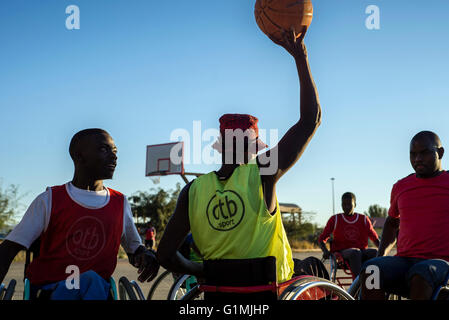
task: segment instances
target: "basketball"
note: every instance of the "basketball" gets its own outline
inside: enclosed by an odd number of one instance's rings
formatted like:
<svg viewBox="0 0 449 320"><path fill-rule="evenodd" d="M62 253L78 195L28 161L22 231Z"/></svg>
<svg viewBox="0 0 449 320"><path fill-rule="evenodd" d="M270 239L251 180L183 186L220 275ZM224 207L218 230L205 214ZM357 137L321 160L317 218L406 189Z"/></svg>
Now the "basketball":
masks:
<svg viewBox="0 0 449 320"><path fill-rule="evenodd" d="M260 29L267 35L279 41L282 40L281 32L282 30L286 31L295 30L296 38L300 37L304 26L309 27L312 21L313 15L313 6L311 0L257 0L255 6L255 15L256 21Z"/></svg>

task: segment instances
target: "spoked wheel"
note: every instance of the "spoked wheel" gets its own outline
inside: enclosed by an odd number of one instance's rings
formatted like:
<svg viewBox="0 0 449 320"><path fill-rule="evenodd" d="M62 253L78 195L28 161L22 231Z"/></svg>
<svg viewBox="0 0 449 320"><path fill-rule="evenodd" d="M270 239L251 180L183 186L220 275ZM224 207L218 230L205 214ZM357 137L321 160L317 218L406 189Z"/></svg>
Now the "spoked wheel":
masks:
<svg viewBox="0 0 449 320"><path fill-rule="evenodd" d="M13 295L14 295L16 284L16 280L12 279L7 287L3 284L0 285L0 300L12 300Z"/></svg>
<svg viewBox="0 0 449 320"><path fill-rule="evenodd" d="M170 271L165 271L159 275L155 280L150 289L147 296L147 300L167 300L172 286L176 281L179 278Z"/></svg>
<svg viewBox="0 0 449 320"><path fill-rule="evenodd" d="M325 279L314 277L307 277L299 280L290 285L282 294L280 298L282 300L355 300L352 296L339 286L332 282Z"/></svg>
<svg viewBox="0 0 449 320"><path fill-rule="evenodd" d="M354 280L350 287L348 289L348 293L356 300L360 300L361 298L361 284L359 276L357 276Z"/></svg>
<svg viewBox="0 0 449 320"><path fill-rule="evenodd" d="M138 300L138 298L134 290L134 287L129 281L126 277L121 277L119 280L118 284L119 290L119 294L120 300Z"/></svg>
<svg viewBox="0 0 449 320"><path fill-rule="evenodd" d="M183 296L179 299L181 300L185 300L189 301L194 300L204 300L204 293L199 289L199 285L197 285L194 287Z"/></svg>
<svg viewBox="0 0 449 320"><path fill-rule="evenodd" d="M168 296L168 300L184 300L183 297L189 292L197 286L197 279L193 276L187 275L183 275L173 284L169 292ZM195 295L190 295L189 300L203 300L204 298L202 293L198 291Z"/></svg>

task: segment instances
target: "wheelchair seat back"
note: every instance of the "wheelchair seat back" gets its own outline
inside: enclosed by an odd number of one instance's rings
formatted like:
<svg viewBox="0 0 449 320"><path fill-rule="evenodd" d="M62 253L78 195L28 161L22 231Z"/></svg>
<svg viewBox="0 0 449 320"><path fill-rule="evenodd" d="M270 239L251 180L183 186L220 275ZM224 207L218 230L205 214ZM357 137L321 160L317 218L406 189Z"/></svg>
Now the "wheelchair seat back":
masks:
<svg viewBox="0 0 449 320"><path fill-rule="evenodd" d="M204 260L204 269L206 284L210 286L222 286L245 287L271 284L277 282L276 263L275 257L270 257L247 259ZM231 300L277 300L277 294L270 291L244 294L214 292L205 292L204 300L221 302Z"/></svg>

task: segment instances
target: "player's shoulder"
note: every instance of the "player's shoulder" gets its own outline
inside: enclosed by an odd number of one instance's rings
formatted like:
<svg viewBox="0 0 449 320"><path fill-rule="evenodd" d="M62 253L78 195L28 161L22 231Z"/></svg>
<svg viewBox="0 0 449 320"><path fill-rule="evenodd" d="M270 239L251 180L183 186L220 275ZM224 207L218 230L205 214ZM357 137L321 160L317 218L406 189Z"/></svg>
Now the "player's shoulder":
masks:
<svg viewBox="0 0 449 320"><path fill-rule="evenodd" d="M417 179L414 178L416 177L415 173L412 173L396 181L393 185L393 189L398 188L400 187L408 184Z"/></svg>

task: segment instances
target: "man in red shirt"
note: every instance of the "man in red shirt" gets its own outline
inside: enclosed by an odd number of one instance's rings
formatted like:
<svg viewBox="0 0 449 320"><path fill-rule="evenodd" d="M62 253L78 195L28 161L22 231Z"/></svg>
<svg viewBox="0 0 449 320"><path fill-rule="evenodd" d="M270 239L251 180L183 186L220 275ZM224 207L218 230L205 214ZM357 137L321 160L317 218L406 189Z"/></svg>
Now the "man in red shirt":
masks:
<svg viewBox="0 0 449 320"><path fill-rule="evenodd" d="M389 292L408 296L412 299L429 300L438 287L443 284L449 273L449 173L442 170L441 162L444 152L440 139L435 133L428 131L422 131L413 137L410 144L410 161L415 173L408 176L398 181L392 188L389 215L385 223L378 252L378 257L365 263L361 274L363 299L385 299L385 292ZM370 270L379 270L380 284L377 288L367 284L367 279L372 274L363 270L369 266L376 266ZM397 236L397 256L386 256L394 244Z"/></svg>
<svg viewBox="0 0 449 320"><path fill-rule="evenodd" d="M133 221L129 203L124 195L103 185L103 180L112 179L117 161L117 149L113 140L107 132L101 129L86 129L75 134L71 140L69 151L75 167L73 179L66 184L49 188L32 202L21 221L0 246L0 283L6 274L13 259L20 250L28 249L35 240L40 238L39 256L33 259L26 271L26 277L30 280L32 297L39 290L45 291L51 299L74 300L102 300L108 298L109 288L109 280L116 266L118 252L120 244L125 248L131 264L138 268L139 281L151 281L157 274L159 266L154 253L146 249L142 244ZM74 267L79 271L78 286L67 286L67 280Z"/></svg>
<svg viewBox="0 0 449 320"><path fill-rule="evenodd" d="M331 253L339 252L342 256L348 262L354 278L359 274L362 263L376 256L377 249L368 249L368 239L369 237L378 248L379 242L378 236L372 225L371 220L364 215L355 212L356 202L356 197L352 192L347 192L342 195L342 205L343 213L332 216L328 221L325 228L319 237L318 241L319 245L323 252L323 258L328 259ZM329 252L325 244L332 234L333 239Z"/></svg>
<svg viewBox="0 0 449 320"><path fill-rule="evenodd" d="M156 234L156 230L149 222L148 227L145 233L145 247L152 250L155 244Z"/></svg>

